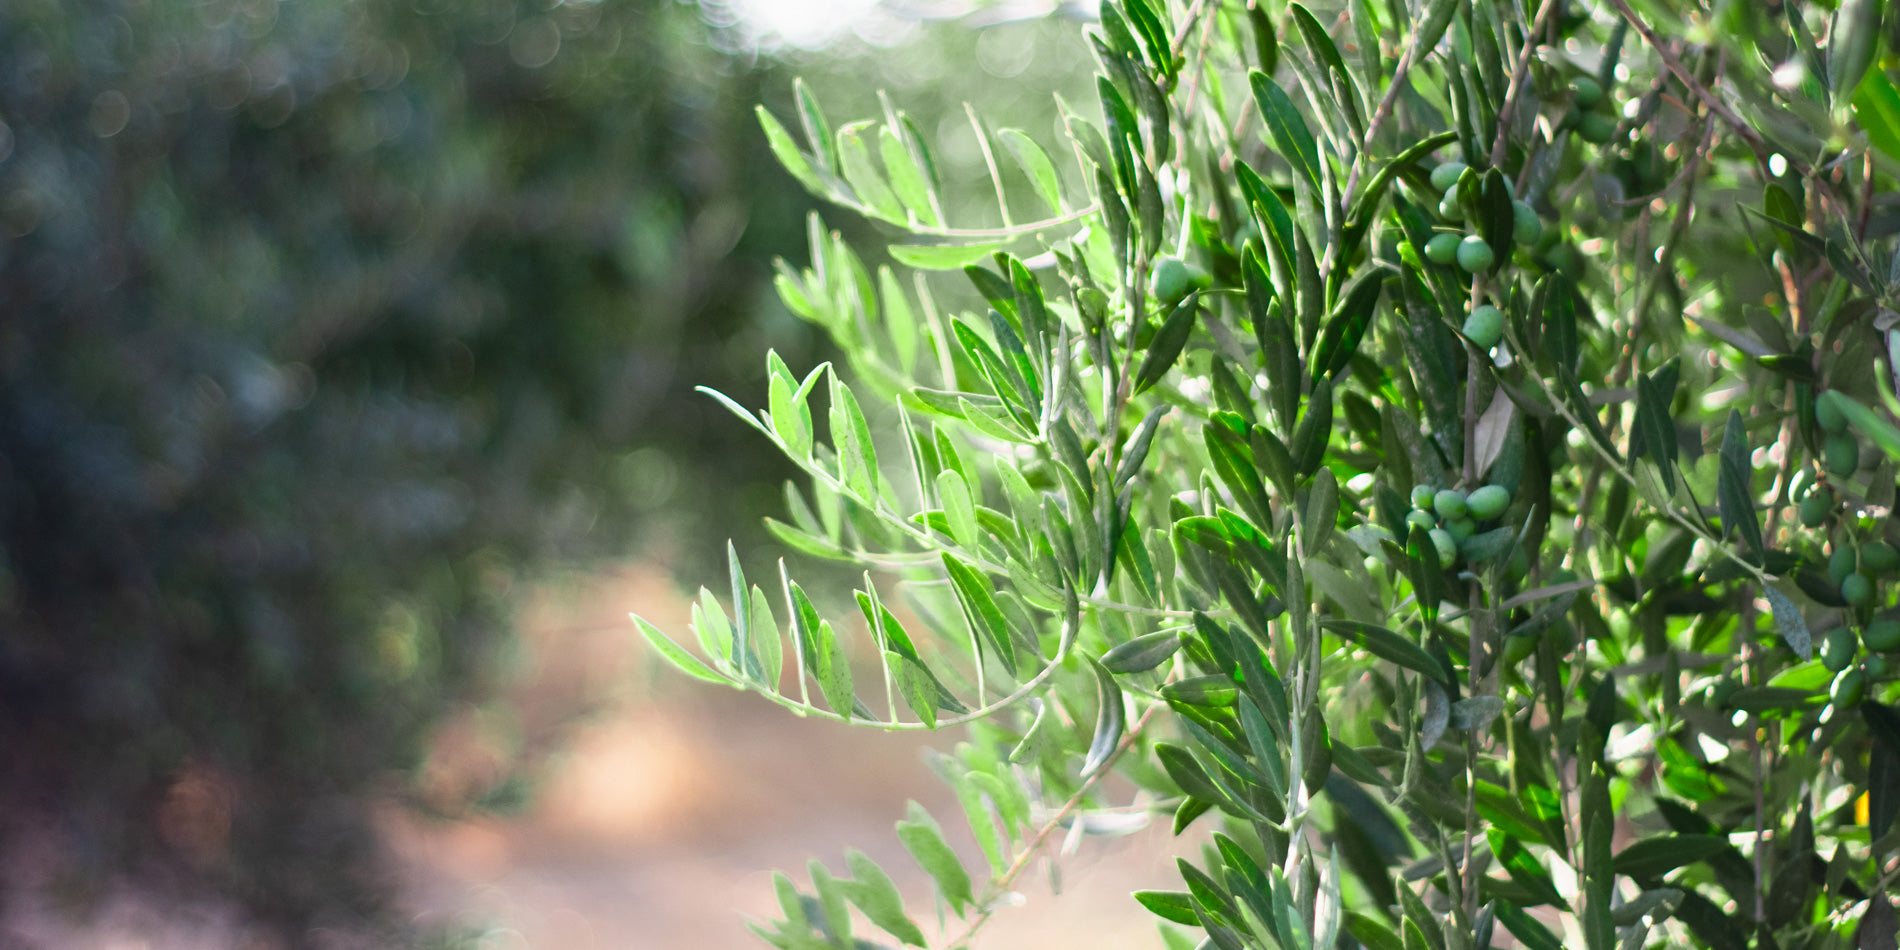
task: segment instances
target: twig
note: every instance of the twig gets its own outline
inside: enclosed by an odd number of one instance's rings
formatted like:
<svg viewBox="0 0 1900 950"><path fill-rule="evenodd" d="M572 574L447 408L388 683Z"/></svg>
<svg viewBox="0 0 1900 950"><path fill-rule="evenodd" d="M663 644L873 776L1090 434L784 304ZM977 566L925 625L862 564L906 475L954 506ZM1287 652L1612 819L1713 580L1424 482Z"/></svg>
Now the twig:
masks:
<svg viewBox="0 0 1900 950"><path fill-rule="evenodd" d="M959 937L945 944L950 947L964 947L993 916L1000 904L999 897L1009 889L1014 880L1027 868L1031 859L1039 852L1050 836L1080 804L1099 781L1111 773L1113 763L1135 744L1145 727L1158 711L1165 707L1160 703L1149 706L1125 733L1121 741L1104 761L1103 766L1087 778L1070 798L1042 825L1007 869L991 881L988 888L993 896Z"/></svg>
<svg viewBox="0 0 1900 950"><path fill-rule="evenodd" d="M1502 168L1506 155L1509 125L1527 78L1530 59L1538 45L1537 37L1546 30L1550 18L1559 4L1556 0L1543 0L1518 56L1504 102L1497 116L1498 129L1491 153L1490 165L1495 168Z"/></svg>

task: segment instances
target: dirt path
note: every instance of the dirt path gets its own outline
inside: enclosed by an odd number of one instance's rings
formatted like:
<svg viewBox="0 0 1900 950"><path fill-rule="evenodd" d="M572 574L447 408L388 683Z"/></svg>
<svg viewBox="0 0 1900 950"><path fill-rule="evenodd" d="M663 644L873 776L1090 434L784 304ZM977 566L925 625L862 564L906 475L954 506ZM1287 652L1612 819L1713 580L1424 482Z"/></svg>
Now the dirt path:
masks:
<svg viewBox="0 0 1900 950"><path fill-rule="evenodd" d="M759 699L652 670L625 614L633 609L672 630L685 630L686 610L668 584L650 571L633 569L612 574L531 607L526 623L538 665L522 701L525 722L579 696L614 705L612 711L573 731L530 808L518 817L429 826L407 818L390 822L390 840L408 872L413 907L422 918L457 918L494 927L497 946L559 950L765 947L743 930L742 915L761 920L774 914L771 869L785 868L803 882L805 862L815 857L841 870L845 848L862 849L891 871L922 922L932 920L929 883L898 845L891 827L915 797L953 829L957 807L924 762L927 751L956 737L911 738L799 719ZM1063 895L1052 900L1046 874L1025 876L1026 905L1000 912L977 945L988 950L1038 947L1158 947L1152 919L1126 896L1139 887L1178 887L1166 829L1152 829L1125 839L1088 842L1062 862Z"/></svg>

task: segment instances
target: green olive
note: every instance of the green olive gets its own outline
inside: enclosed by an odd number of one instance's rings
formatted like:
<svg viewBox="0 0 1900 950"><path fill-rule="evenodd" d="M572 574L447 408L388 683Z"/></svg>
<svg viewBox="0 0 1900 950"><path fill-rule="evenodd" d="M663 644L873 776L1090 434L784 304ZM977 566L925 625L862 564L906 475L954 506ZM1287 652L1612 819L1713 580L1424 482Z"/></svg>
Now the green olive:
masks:
<svg viewBox="0 0 1900 950"><path fill-rule="evenodd" d="M1150 274L1150 292L1155 299L1169 303L1181 300L1191 290L1207 286L1209 281L1207 273L1194 265L1173 256L1164 256L1156 260Z"/></svg>
<svg viewBox="0 0 1900 950"><path fill-rule="evenodd" d="M1503 329L1504 317L1499 309L1490 305L1481 305L1474 309L1464 322L1461 333L1482 349L1488 350L1495 346L1501 338Z"/></svg>
<svg viewBox="0 0 1900 950"><path fill-rule="evenodd" d="M1868 680L1879 680L1885 677L1888 670L1888 662L1885 657L1878 654L1870 654L1862 659L1860 669Z"/></svg>
<svg viewBox="0 0 1900 950"><path fill-rule="evenodd" d="M1834 680L1830 688L1830 698L1834 706L1839 707L1857 706L1862 700L1864 693L1864 674L1858 669L1848 669L1841 672Z"/></svg>
<svg viewBox="0 0 1900 950"><path fill-rule="evenodd" d="M1457 555L1457 547L1456 540L1445 528L1434 528L1429 533L1437 554L1441 566L1449 566L1453 564Z"/></svg>
<svg viewBox="0 0 1900 950"><path fill-rule="evenodd" d="M1445 528L1456 541L1461 541L1475 533L1476 529L1476 523L1469 516L1461 518L1453 519L1446 524Z"/></svg>
<svg viewBox="0 0 1900 950"><path fill-rule="evenodd" d="M1587 142L1600 145L1609 142L1616 132L1617 121L1602 113L1591 112L1583 115L1578 119L1577 130L1580 136Z"/></svg>
<svg viewBox="0 0 1900 950"><path fill-rule="evenodd" d="M1459 266L1467 272L1475 273L1491 269L1495 261L1495 256L1492 249L1482 238L1475 235L1468 235L1458 244L1456 256Z"/></svg>
<svg viewBox="0 0 1900 950"><path fill-rule="evenodd" d="M1847 576L1841 583L1841 597L1849 606L1860 607L1869 603L1873 595L1873 586L1871 580L1863 574L1855 573Z"/></svg>
<svg viewBox="0 0 1900 950"><path fill-rule="evenodd" d="M1543 239L1544 229L1541 220L1532 206L1524 201L1513 201L1514 222L1513 227L1513 240L1521 246L1535 246Z"/></svg>
<svg viewBox="0 0 1900 950"><path fill-rule="evenodd" d="M1416 510L1406 514L1406 523L1429 531L1437 527L1437 523L1430 511Z"/></svg>
<svg viewBox="0 0 1900 950"><path fill-rule="evenodd" d="M1439 215L1447 221L1463 221L1465 216L1464 210L1458 198L1457 191L1454 189L1446 192L1438 206Z"/></svg>
<svg viewBox="0 0 1900 950"><path fill-rule="evenodd" d="M1837 401L1825 393L1817 401L1815 407L1815 418L1820 427L1829 434L1841 433L1846 429L1847 419L1840 409Z"/></svg>
<svg viewBox="0 0 1900 950"><path fill-rule="evenodd" d="M1833 552L1828 561L1827 571L1830 581L1838 586L1850 575L1856 572L1859 566L1856 552L1850 547L1842 545Z"/></svg>
<svg viewBox="0 0 1900 950"><path fill-rule="evenodd" d="M1446 232L1442 232L1429 239L1424 249L1424 256L1433 263L1441 265L1451 265L1456 259L1462 235Z"/></svg>
<svg viewBox="0 0 1900 950"><path fill-rule="evenodd" d="M1859 645L1855 633L1845 627L1832 630L1823 640L1822 659L1823 665L1831 672L1837 673L1851 665L1858 650Z"/></svg>
<svg viewBox="0 0 1900 950"><path fill-rule="evenodd" d="M1585 76L1574 80L1571 87L1576 105L1581 109L1592 109L1603 100L1603 90L1600 84L1593 78Z"/></svg>
<svg viewBox="0 0 1900 950"><path fill-rule="evenodd" d="M1891 573L1900 567L1900 551L1887 541L1871 541L1861 548L1861 566L1871 574L1882 575Z"/></svg>
<svg viewBox="0 0 1900 950"><path fill-rule="evenodd" d="M1438 516L1447 521L1451 521L1467 516L1467 501L1464 493L1453 489L1445 489L1436 493L1433 506Z"/></svg>
<svg viewBox="0 0 1900 950"><path fill-rule="evenodd" d="M1500 485L1487 485L1472 491L1466 499L1467 510L1470 516L1480 521L1486 521L1497 517L1502 514L1509 505L1511 499L1510 492Z"/></svg>
<svg viewBox="0 0 1900 950"><path fill-rule="evenodd" d="M1434 168L1430 174L1430 181L1435 190L1442 193L1451 189L1459 180L1469 166L1460 161L1452 160L1440 164Z"/></svg>
<svg viewBox="0 0 1900 950"><path fill-rule="evenodd" d="M1834 500L1831 491L1824 487L1816 487L1803 498L1798 507L1800 520L1803 526L1810 528L1817 528L1823 525L1834 509Z"/></svg>
<svg viewBox="0 0 1900 950"><path fill-rule="evenodd" d="M1876 652L1888 652L1900 650L1900 620L1892 619L1882 619L1869 624L1862 630L1862 640L1868 650Z"/></svg>
<svg viewBox="0 0 1900 950"><path fill-rule="evenodd" d="M1410 498L1412 506L1417 509L1428 510L1432 507L1436 492L1432 486L1424 484L1414 485Z"/></svg>
<svg viewBox="0 0 1900 950"><path fill-rule="evenodd" d="M1845 478L1850 476L1859 468L1859 444L1851 433L1842 432L1827 436L1824 447L1824 458L1828 473L1836 477Z"/></svg>

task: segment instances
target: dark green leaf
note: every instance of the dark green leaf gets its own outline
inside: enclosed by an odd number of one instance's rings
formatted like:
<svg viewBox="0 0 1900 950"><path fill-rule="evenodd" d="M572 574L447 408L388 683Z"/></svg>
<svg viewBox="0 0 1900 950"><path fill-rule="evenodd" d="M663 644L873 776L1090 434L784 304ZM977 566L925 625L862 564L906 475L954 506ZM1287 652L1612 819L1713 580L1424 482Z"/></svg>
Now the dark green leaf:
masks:
<svg viewBox="0 0 1900 950"><path fill-rule="evenodd" d="M1668 410L1672 393L1664 391L1655 374L1637 376L1637 389L1636 430L1641 433L1644 449L1656 464L1665 490L1668 494L1674 494L1675 466L1678 450L1674 426Z"/></svg>
<svg viewBox="0 0 1900 950"><path fill-rule="evenodd" d="M1152 913L1166 920L1189 927L1199 927L1199 921L1194 912L1192 897L1187 892L1148 890L1139 890L1132 893L1135 900Z"/></svg>
<svg viewBox="0 0 1900 950"><path fill-rule="evenodd" d="M1296 431L1291 450L1297 474L1301 477L1309 476L1319 468L1332 434L1332 379L1328 377L1316 379L1312 392L1306 401L1305 408Z"/></svg>
<svg viewBox="0 0 1900 950"><path fill-rule="evenodd" d="M1180 648L1183 642L1181 634L1164 631L1141 636L1121 644L1103 654L1101 664L1112 673L1125 674L1144 672L1155 668L1173 656Z"/></svg>
<svg viewBox="0 0 1900 950"><path fill-rule="evenodd" d="M1257 104L1275 145L1282 156L1317 194L1321 186L1320 158L1317 145L1303 118L1286 93L1272 78L1258 71L1250 73L1250 81Z"/></svg>
<svg viewBox="0 0 1900 950"><path fill-rule="evenodd" d="M1181 301L1171 312L1155 335L1135 375L1134 392L1139 393L1150 387L1170 370L1191 334L1198 311L1198 291Z"/></svg>
<svg viewBox="0 0 1900 950"><path fill-rule="evenodd" d="M1563 950L1563 944L1546 926L1509 901L1496 901L1493 906L1496 917L1527 950Z"/></svg>
<svg viewBox="0 0 1900 950"><path fill-rule="evenodd" d="M1616 873L1629 876L1639 881L1653 880L1674 869L1706 860L1730 847L1726 839L1713 836L1684 835L1641 838L1616 855L1613 866Z"/></svg>
<svg viewBox="0 0 1900 950"><path fill-rule="evenodd" d="M1098 715L1091 745L1080 774L1085 778L1092 775L1107 764L1121 739L1125 726L1125 712L1122 692L1111 673L1091 658L1090 665L1096 675L1098 702Z"/></svg>
<svg viewBox="0 0 1900 950"><path fill-rule="evenodd" d="M1320 621L1322 628L1365 649L1374 655L1448 685L1450 674L1424 649L1405 637L1382 626L1350 620L1328 619Z"/></svg>
<svg viewBox="0 0 1900 950"><path fill-rule="evenodd" d="M1324 332L1314 353L1311 370L1316 382L1321 375L1335 377L1343 370L1356 352L1371 322L1387 278L1393 274L1392 269L1381 264L1373 264L1362 268L1350 288L1346 290L1339 305L1327 321Z"/></svg>
<svg viewBox="0 0 1900 950"><path fill-rule="evenodd" d="M1759 560L1763 555L1763 540L1751 489L1753 471L1744 423L1738 410L1730 409L1720 453L1718 485L1718 497L1725 533L1737 532Z"/></svg>

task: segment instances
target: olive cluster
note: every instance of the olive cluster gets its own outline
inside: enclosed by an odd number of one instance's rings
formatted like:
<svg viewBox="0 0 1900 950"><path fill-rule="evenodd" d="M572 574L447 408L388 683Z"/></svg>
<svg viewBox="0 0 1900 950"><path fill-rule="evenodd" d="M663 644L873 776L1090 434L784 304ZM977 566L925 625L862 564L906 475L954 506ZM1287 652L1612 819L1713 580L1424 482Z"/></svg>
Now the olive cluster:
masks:
<svg viewBox="0 0 1900 950"><path fill-rule="evenodd" d="M1442 266L1454 265L1473 274L1489 270L1496 262L1496 252L1480 235L1460 230L1442 230L1427 241L1423 251L1427 260ZM1441 194L1438 209L1440 217L1453 226L1461 224L1466 216L1459 193L1477 173L1462 161L1447 161L1435 167L1430 176L1431 186ZM1482 349L1489 350L1501 339L1504 323L1504 314L1494 306L1483 304L1472 309L1461 329L1462 334ZM1513 242L1523 246L1536 246L1544 236L1544 227L1535 210L1526 202L1514 201Z"/></svg>
<svg viewBox="0 0 1900 950"><path fill-rule="evenodd" d="M1564 125L1574 129L1586 142L1599 145L1609 142L1615 133L1617 121L1613 113L1614 103L1605 93L1600 83L1594 78L1584 76L1572 81L1572 104L1564 119Z"/></svg>
<svg viewBox="0 0 1900 950"><path fill-rule="evenodd" d="M1428 484L1418 484L1412 489L1411 500L1414 510L1408 513L1406 521L1428 532L1441 564L1450 566L1460 558L1463 542L1475 534L1482 524L1496 519L1509 507L1511 496L1508 490L1498 485L1485 485L1467 494L1455 489L1438 489Z"/></svg>
<svg viewBox="0 0 1900 950"><path fill-rule="evenodd" d="M1900 617L1867 618L1883 600L1878 583L1900 573L1900 551L1884 539L1855 544L1850 536L1836 540L1827 562L1827 577L1859 623L1859 631L1843 626L1822 636L1821 661L1828 670L1837 674L1829 694L1836 706L1852 706L1860 701L1869 682L1877 682L1888 673L1888 661L1884 654L1900 651ZM1845 479L1853 475L1861 462L1861 448L1837 402L1826 393L1816 401L1815 420L1824 437L1821 462L1828 478ZM1838 503L1832 488L1804 471L1793 486L1799 520L1807 528L1823 528L1834 518Z"/></svg>
<svg viewBox="0 0 1900 950"><path fill-rule="evenodd" d="M1886 655L1900 650L1900 619L1883 618L1864 625L1858 633L1847 627L1838 628L1825 635L1821 652L1823 666L1837 674L1830 690L1830 697L1837 706L1851 706L1861 702L1867 683L1880 681L1889 672L1889 662Z"/></svg>
<svg viewBox="0 0 1900 950"><path fill-rule="evenodd" d="M1872 603L1874 591L1868 572L1879 574L1900 566L1900 558L1895 557L1893 547L1880 540L1862 546L1856 561L1856 552L1846 544L1838 545L1829 562L1830 581L1839 587L1842 598L1851 607L1860 608ZM1828 478L1849 479L1859 468L1862 454L1858 439L1848 428L1847 421L1837 403L1825 395L1816 402L1815 420L1824 436L1821 462ZM1796 475L1791 490L1801 524L1808 528L1823 528L1833 519L1838 507L1838 499L1827 483L1805 469Z"/></svg>

